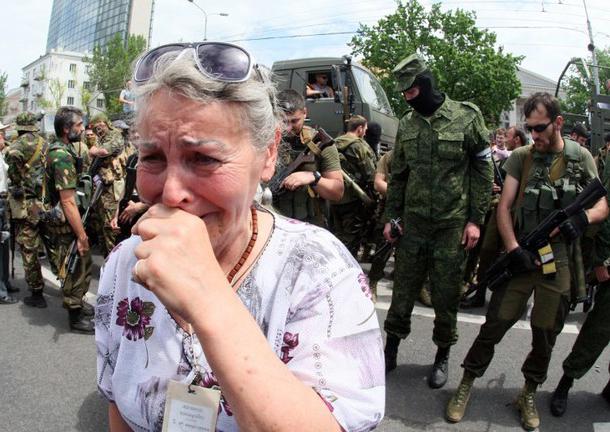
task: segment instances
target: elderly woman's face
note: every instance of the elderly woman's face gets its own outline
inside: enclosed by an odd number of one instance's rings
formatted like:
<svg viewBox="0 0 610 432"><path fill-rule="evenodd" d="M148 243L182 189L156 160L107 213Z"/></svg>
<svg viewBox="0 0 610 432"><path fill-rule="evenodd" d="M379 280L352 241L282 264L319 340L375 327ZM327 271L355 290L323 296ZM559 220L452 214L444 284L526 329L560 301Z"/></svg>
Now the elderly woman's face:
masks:
<svg viewBox="0 0 610 432"><path fill-rule="evenodd" d="M241 124L238 107L223 102L204 105L181 96L171 95L165 90L160 90L152 96L138 129L140 136L137 182L138 190L143 201L153 204L161 203L169 207L179 208L202 218L206 223L214 248L232 241L231 233L248 225L249 208L260 180L269 180L275 168L276 146L272 145L265 151L257 150L252 144L249 134Z"/></svg>

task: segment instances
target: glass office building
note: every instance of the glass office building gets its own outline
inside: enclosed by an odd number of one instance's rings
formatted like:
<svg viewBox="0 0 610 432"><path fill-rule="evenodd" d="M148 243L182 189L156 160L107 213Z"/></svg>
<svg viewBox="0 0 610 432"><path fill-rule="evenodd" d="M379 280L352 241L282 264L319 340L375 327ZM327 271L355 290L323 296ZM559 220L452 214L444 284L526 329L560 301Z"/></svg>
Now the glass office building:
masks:
<svg viewBox="0 0 610 432"><path fill-rule="evenodd" d="M92 51L95 46L99 45L104 46L116 33L120 33L123 38L128 34L142 34L148 41L150 34L150 25L152 18L153 0L54 0L49 28L47 46L46 51L59 50L78 52ZM134 30L133 26L136 22L140 28ZM143 25L142 22L149 23Z"/></svg>

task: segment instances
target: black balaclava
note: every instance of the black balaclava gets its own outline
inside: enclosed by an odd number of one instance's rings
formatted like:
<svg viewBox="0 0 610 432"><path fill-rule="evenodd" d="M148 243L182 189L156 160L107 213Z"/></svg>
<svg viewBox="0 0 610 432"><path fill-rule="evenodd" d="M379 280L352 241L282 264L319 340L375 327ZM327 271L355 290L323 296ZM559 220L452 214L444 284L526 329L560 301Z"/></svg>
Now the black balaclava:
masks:
<svg viewBox="0 0 610 432"><path fill-rule="evenodd" d="M429 117L442 105L445 99L445 95L435 88L435 80L429 69L417 75L412 87L418 86L420 90L419 95L415 98L406 102L416 111L424 117Z"/></svg>

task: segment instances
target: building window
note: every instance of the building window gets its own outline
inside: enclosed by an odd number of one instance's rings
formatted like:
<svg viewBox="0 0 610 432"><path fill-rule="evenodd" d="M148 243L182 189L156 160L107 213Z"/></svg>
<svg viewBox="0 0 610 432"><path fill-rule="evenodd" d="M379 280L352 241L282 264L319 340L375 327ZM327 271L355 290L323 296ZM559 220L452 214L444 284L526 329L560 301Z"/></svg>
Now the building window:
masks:
<svg viewBox="0 0 610 432"><path fill-rule="evenodd" d="M30 101L30 111L34 111L34 101Z"/></svg>
<svg viewBox="0 0 610 432"><path fill-rule="evenodd" d="M72 89L75 88L75 81L73 80L68 80L68 88Z"/></svg>
<svg viewBox="0 0 610 432"><path fill-rule="evenodd" d="M96 101L96 107L102 109L104 108L104 99L98 98Z"/></svg>
<svg viewBox="0 0 610 432"><path fill-rule="evenodd" d="M67 98L67 105L74 105L74 97L70 96L68 97Z"/></svg>
<svg viewBox="0 0 610 432"><path fill-rule="evenodd" d="M87 81L86 81L84 82L83 83L83 88L86 90L91 91L91 83Z"/></svg>
<svg viewBox="0 0 610 432"><path fill-rule="evenodd" d="M69 67L69 71L72 72L76 72L76 66L78 65L74 64L70 64Z"/></svg>

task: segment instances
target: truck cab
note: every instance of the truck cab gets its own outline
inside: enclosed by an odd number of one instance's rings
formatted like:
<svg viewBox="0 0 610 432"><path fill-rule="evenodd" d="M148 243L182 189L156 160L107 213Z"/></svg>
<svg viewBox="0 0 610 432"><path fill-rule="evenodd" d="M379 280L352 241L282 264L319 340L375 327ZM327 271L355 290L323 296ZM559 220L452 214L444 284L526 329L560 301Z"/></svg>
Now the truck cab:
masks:
<svg viewBox="0 0 610 432"><path fill-rule="evenodd" d="M323 57L278 61L273 64L272 69L279 90L292 89L303 95L306 101L308 117L312 126L324 128L333 137L343 134L346 119L353 115L362 115L370 122L377 122L382 128L381 142L379 151L382 153L393 147L398 127L398 120L394 114L383 88L373 73L362 65L352 62L350 56L342 57ZM318 91L320 84L316 87L317 80L326 77L320 81L333 91Z"/></svg>

